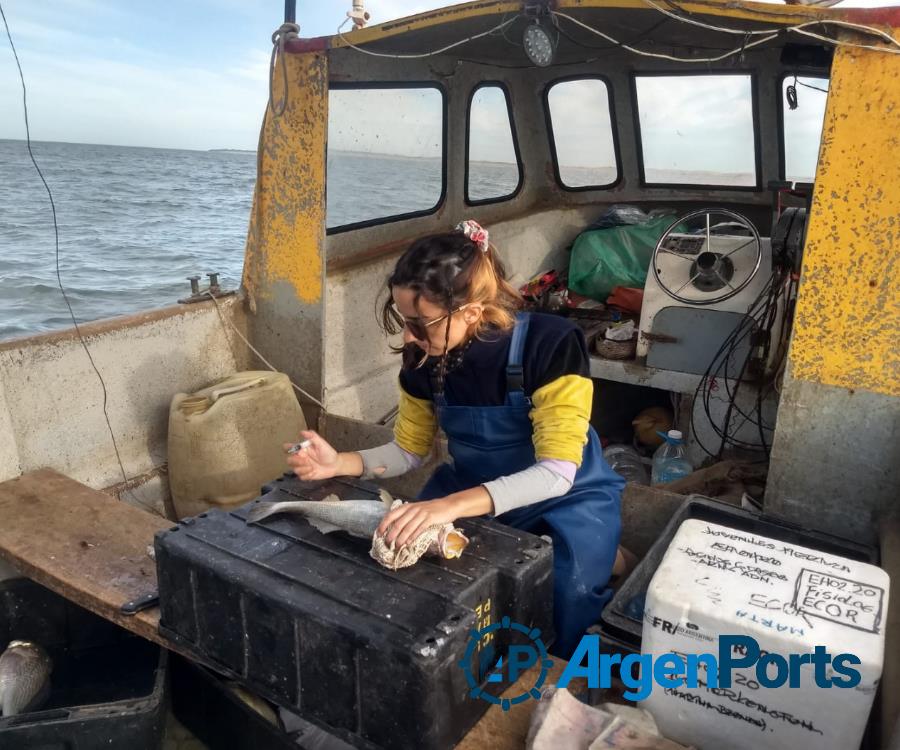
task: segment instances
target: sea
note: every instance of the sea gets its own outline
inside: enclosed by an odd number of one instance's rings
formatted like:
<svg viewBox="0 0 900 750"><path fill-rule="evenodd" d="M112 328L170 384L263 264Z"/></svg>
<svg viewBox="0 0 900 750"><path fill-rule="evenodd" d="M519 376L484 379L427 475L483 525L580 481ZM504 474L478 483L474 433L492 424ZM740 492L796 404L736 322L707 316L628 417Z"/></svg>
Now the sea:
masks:
<svg viewBox="0 0 900 750"><path fill-rule="evenodd" d="M190 293L189 276L218 272L221 286L234 289L240 284L246 237L256 174L256 152L231 150L197 151L43 142L32 142L33 153L52 191L59 231L59 269L62 282L79 323L173 304ZM49 198L29 158L25 141L0 140L0 340L68 327L73 324L58 286L52 212ZM440 200L441 165L438 159L416 159L368 154L338 153L329 155L328 226L340 226L372 218L431 208ZM514 189L517 176L512 165L485 163L478 171L478 189L496 195ZM361 196L358 185L368 185L367 193Z"/></svg>
<svg viewBox="0 0 900 750"><path fill-rule="evenodd" d="M59 231L59 274L79 323L173 304L190 293L189 276L217 272L224 289L240 285L248 223L256 174L256 152L226 150L198 151L42 142L32 142L32 151L52 191ZM48 196L30 161L24 141L0 140L0 340L68 327L73 324L58 286L52 213ZM330 228L374 218L431 208L440 200L441 160L343 152L329 153L327 223ZM503 196L514 190L519 177L515 165L478 161L470 167L471 198ZM562 177L571 184L602 184L612 181L610 171L575 169Z"/></svg>

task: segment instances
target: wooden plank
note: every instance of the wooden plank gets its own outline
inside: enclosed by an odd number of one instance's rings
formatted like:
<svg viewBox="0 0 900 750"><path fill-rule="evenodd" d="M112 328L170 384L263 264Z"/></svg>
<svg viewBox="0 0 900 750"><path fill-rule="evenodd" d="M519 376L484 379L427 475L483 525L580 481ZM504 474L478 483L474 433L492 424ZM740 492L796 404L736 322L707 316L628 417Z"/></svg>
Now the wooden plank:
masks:
<svg viewBox="0 0 900 750"><path fill-rule="evenodd" d="M146 552L156 532L171 527L171 522L119 501L114 497L93 489L50 469L41 469L0 484L0 558L8 562L25 575L68 599L140 636L177 652L179 648L158 634L159 609L154 608L130 617L118 611L122 604L157 588L156 563ZM519 750L523 747L536 701L530 700L505 712L493 705L458 746L456 750ZM537 668L531 668L504 694L511 697L534 685ZM558 681L566 662L556 660L546 682L550 686ZM579 679L570 688L577 694L587 689Z"/></svg>
<svg viewBox="0 0 900 750"><path fill-rule="evenodd" d="M134 507L49 469L40 469L0 484L0 557L28 577L83 607L142 637L168 647L158 634L159 611L156 607L129 617L119 611L122 604L157 589L156 564L146 551L156 532L171 526L172 522Z"/></svg>

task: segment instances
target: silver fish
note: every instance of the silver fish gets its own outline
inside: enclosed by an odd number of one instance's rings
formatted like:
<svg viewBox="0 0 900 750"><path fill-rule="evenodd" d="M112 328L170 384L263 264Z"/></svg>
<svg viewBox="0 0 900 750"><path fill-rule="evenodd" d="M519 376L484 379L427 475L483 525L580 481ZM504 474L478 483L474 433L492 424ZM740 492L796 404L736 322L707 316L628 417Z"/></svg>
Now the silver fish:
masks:
<svg viewBox="0 0 900 750"><path fill-rule="evenodd" d="M343 530L355 536L371 539L386 514L390 509L394 499L383 489L380 495L382 501L368 500L341 500L335 495L331 495L320 501L290 501L271 503L258 503L248 512L247 523L257 523L273 515L283 513L295 513L305 516L312 525L323 533Z"/></svg>
<svg viewBox="0 0 900 750"><path fill-rule="evenodd" d="M52 668L52 662L46 651L39 645L25 641L12 641L0 656L0 711L4 717L12 716L38 707L49 691L49 678Z"/></svg>
<svg viewBox="0 0 900 750"><path fill-rule="evenodd" d="M290 501L271 503L258 503L248 512L247 523L256 523L270 516L281 513L296 513L305 516L313 526L323 533L343 530L355 536L372 540L373 546L370 554L382 565L394 569L411 566L425 553L449 559L459 558L470 540L450 523L429 527L413 542L395 550L393 545L388 546L383 538L374 535L388 511L400 505L401 501L396 501L384 490L380 490L380 502L371 500L341 500L335 495L330 495L321 501Z"/></svg>

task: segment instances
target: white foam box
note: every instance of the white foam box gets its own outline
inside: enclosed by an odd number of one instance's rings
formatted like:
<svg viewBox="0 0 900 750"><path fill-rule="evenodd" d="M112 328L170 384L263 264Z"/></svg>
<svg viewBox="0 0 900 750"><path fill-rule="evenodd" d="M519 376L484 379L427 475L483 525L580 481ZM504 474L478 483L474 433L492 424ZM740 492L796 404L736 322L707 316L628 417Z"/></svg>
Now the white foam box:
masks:
<svg viewBox="0 0 900 750"><path fill-rule="evenodd" d="M817 687L812 664L799 665L800 686L764 687L757 682L755 668L733 670L731 688L710 688L701 667L698 688L664 688L657 684L642 705L652 713L664 737L705 750L854 750L860 746L882 670L884 647L883 617L888 608L889 578L882 568L691 518L681 525L648 587L642 633L642 652L656 658L665 653L718 655L720 635L748 635L755 638L763 652L784 655L813 653L816 646L824 646L832 657L846 652L856 655L862 664L852 666L862 677L856 688ZM767 673L771 679L777 675L773 664ZM828 666L827 677L839 676Z"/></svg>

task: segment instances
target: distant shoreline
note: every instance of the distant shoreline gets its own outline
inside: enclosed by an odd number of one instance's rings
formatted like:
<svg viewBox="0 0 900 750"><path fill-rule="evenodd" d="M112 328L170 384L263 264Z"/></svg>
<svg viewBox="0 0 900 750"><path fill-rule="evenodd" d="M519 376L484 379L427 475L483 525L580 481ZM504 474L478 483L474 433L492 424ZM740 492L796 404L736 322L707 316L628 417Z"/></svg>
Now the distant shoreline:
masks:
<svg viewBox="0 0 900 750"><path fill-rule="evenodd" d="M658 170L648 169L648 176L654 183L661 184L669 182L680 184L735 185L751 188L755 180L753 174L741 174L708 170ZM233 148L192 149L145 146L128 146L112 144L99 144L58 141L46 141L32 140L32 144L97 147L103 148L150 150L217 154L222 153L256 155L256 150ZM406 160L415 161L440 161L441 157L423 157L386 153L334 149L330 154L348 156L353 158ZM616 173L613 165L607 166L588 167L579 165L561 165L565 169L573 169L586 172ZM474 160L474 163L495 166L516 167L514 162L488 161ZM0 138L0 143L22 143L24 148L25 141L21 139Z"/></svg>

